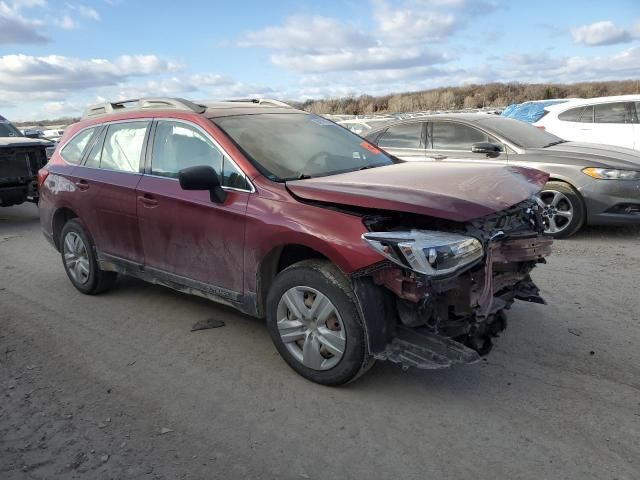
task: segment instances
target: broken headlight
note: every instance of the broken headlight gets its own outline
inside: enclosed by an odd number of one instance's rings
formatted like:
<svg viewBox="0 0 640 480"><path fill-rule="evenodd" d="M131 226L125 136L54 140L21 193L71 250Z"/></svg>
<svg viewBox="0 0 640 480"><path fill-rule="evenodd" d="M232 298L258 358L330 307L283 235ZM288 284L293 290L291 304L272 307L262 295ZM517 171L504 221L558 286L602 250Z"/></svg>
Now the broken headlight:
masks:
<svg viewBox="0 0 640 480"><path fill-rule="evenodd" d="M483 257L483 247L480 241L475 238L457 234L435 231L417 230L409 231L387 232L370 232L362 235L363 240L372 248L393 262L404 267L428 276L437 277L450 275L471 265Z"/></svg>

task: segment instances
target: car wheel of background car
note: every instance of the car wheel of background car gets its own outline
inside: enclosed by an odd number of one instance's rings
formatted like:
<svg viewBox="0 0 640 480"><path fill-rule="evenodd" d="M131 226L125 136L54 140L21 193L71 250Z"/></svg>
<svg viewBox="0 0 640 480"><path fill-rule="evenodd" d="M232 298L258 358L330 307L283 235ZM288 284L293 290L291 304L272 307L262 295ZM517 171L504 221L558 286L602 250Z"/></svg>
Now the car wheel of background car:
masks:
<svg viewBox="0 0 640 480"><path fill-rule="evenodd" d="M582 199L576 191L567 183L558 181L550 181L545 186L543 190L538 194L543 203L543 217L545 225L545 233L553 236L556 238L566 238L576 233L583 225L586 215L586 209Z"/></svg>
<svg viewBox="0 0 640 480"><path fill-rule="evenodd" d="M374 361L368 352L362 323L349 282L338 268L327 261L317 260L305 260L287 268L277 275L267 297L267 324L272 338L279 353L294 370L311 381L326 385L339 385L354 380L367 371Z"/></svg>
<svg viewBox="0 0 640 480"><path fill-rule="evenodd" d="M104 292L112 287L117 277L117 272L102 271L97 263L92 243L85 232L81 223L75 218L66 223L62 230L60 238L61 254L65 270L72 284L81 292L87 294L96 294Z"/></svg>

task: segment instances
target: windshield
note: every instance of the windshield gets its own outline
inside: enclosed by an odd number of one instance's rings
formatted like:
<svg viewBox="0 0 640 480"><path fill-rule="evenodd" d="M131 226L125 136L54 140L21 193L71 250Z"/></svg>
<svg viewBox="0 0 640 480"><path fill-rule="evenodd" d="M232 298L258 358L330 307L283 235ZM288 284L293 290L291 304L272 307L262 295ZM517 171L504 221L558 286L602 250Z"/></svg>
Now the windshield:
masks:
<svg viewBox="0 0 640 480"><path fill-rule="evenodd" d="M21 137L22 135L20 131L10 123L5 121L0 121L0 137Z"/></svg>
<svg viewBox="0 0 640 480"><path fill-rule="evenodd" d="M248 156L262 173L272 180L279 181L330 175L350 171L392 164L392 160L378 149L346 129L318 116L304 113L278 114L267 113L262 114L231 116L212 119Z"/></svg>
<svg viewBox="0 0 640 480"><path fill-rule="evenodd" d="M505 140L523 148L542 148L564 142L561 138L524 122L517 120L492 116L487 116L487 118L478 120L478 124L484 127L491 132L495 132L498 136L502 136Z"/></svg>

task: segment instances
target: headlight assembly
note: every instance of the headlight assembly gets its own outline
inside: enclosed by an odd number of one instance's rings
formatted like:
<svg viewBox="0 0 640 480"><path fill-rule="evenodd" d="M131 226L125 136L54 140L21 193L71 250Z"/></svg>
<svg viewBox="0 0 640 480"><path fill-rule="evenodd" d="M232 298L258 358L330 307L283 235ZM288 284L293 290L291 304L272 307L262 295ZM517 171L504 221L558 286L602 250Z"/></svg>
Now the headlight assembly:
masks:
<svg viewBox="0 0 640 480"><path fill-rule="evenodd" d="M396 264L422 274L433 277L447 276L457 272L483 258L484 253L482 244L475 238L457 234L435 231L417 230L389 232L370 232L362 235L363 240L372 248Z"/></svg>
<svg viewBox="0 0 640 480"><path fill-rule="evenodd" d="M640 171L615 169L601 168L589 167L583 169L582 172L591 177L596 179L611 180L640 180Z"/></svg>

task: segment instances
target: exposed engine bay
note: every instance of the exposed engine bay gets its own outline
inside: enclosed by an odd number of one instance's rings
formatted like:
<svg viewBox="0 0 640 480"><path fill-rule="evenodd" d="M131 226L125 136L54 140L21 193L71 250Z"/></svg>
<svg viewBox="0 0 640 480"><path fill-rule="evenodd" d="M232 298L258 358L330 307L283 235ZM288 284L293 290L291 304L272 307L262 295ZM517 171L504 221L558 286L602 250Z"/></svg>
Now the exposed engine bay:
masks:
<svg viewBox="0 0 640 480"><path fill-rule="evenodd" d="M391 293L384 306L386 314L396 317L396 326L385 329L386 344L372 342L371 350L376 357L419 368L443 368L455 363L472 363L491 351L492 339L506 328L506 310L517 300L545 303L530 276L531 270L551 253L552 238L543 235L544 226L538 202L533 197L509 209L465 223L423 217L415 215L366 215L363 220L370 233L363 235L363 240L390 260L354 275L354 288L366 315L377 315L363 304L373 297L366 292L375 286Z"/></svg>

